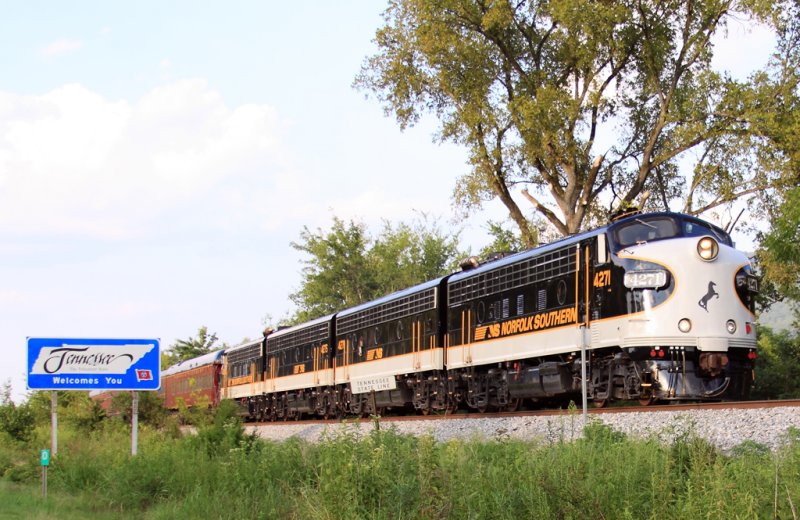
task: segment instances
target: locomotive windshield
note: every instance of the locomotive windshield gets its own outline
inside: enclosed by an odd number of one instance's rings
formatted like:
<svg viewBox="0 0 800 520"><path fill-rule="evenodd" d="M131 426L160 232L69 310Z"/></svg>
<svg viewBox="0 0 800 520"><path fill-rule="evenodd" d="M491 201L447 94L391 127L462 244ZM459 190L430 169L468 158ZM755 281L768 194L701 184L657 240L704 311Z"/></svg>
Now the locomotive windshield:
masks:
<svg viewBox="0 0 800 520"><path fill-rule="evenodd" d="M642 216L630 219L611 227L612 239L617 246L617 250L629 246L643 243L679 237L704 236L708 235L714 237L721 243L732 246L730 236L720 228L696 218L671 214L658 214L660 215Z"/></svg>

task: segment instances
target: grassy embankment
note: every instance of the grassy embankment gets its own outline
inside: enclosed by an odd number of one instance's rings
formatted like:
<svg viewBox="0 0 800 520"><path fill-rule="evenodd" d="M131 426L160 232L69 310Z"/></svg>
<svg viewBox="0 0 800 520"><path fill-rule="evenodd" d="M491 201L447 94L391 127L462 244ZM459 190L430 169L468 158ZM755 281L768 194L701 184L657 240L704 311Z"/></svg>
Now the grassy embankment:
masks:
<svg viewBox="0 0 800 520"><path fill-rule="evenodd" d="M301 441L265 442L244 435L238 423L222 421L201 429L196 436L182 437L174 431L141 430L139 456L130 457L130 436L124 425L107 420L103 428L90 433L70 432L62 433L58 457L50 468L48 501L40 498L38 448L47 445L44 428L26 446L0 441L0 518L229 518L368 519L487 518L797 518L796 509L800 504L800 432L790 432L782 449L774 453L754 443L745 443L726 456L699 438L684 424L671 425L658 437L645 440L630 439L599 424L591 424L584 439L569 441L575 419L566 417L562 428L543 441L521 441L508 439L435 442L431 437L415 438L384 428L358 441L352 431L313 445Z"/></svg>

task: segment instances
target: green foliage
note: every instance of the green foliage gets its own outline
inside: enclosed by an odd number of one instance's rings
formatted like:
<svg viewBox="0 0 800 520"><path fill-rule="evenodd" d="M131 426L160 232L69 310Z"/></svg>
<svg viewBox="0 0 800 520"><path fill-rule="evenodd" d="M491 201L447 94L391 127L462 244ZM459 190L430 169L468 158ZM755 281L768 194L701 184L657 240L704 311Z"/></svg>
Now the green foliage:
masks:
<svg viewBox="0 0 800 520"><path fill-rule="evenodd" d="M625 441L626 437L624 433L617 431L597 420L590 420L583 429L583 437L586 442L599 445L606 445L610 443L619 443Z"/></svg>
<svg viewBox="0 0 800 520"><path fill-rule="evenodd" d="M411 225L402 223L395 227L385 221L382 232L375 238L367 255L369 265L374 269L378 295L388 294L441 276L453 270L455 264L462 255L458 250L458 233L446 233L435 224L429 226L423 221Z"/></svg>
<svg viewBox="0 0 800 520"><path fill-rule="evenodd" d="M731 451L731 455L734 457L753 457L760 458L770 456L770 450L768 446L751 440L746 440L735 446Z"/></svg>
<svg viewBox="0 0 800 520"><path fill-rule="evenodd" d="M756 399L779 399L800 398L800 335L790 334L787 330L776 333L766 327L759 327L758 350L758 358L756 364L756 377L752 397Z"/></svg>
<svg viewBox="0 0 800 520"><path fill-rule="evenodd" d="M771 218L772 226L771 231L762 237L761 248L758 253L759 266L763 269L767 282L774 286L775 291L778 295L800 302L800 187L794 187L785 194L783 202ZM798 155L798 164L800 169L800 155ZM800 182L800 174L797 181Z"/></svg>
<svg viewBox="0 0 800 520"><path fill-rule="evenodd" d="M385 428L363 435L354 428L330 435L315 445L294 438L283 442L265 442L244 434L236 425L234 410L222 410L212 425L193 436L174 438L151 428L142 429L139 455L130 456L128 430L109 420L90 435L68 435L50 469L50 499L60 502L71 496L85 497L86 517L96 517L112 510L120 517L147 518L306 518L310 519L523 518L792 518L792 503L800 494L800 448L797 432L790 432L783 446L775 453L750 443L726 456L697 437L692 424L685 421L672 425L653 438L639 439L618 434L599 423L589 424L582 441L547 443L517 440L453 440L438 442L429 436L416 438ZM45 502L13 498L12 511L38 512ZM37 489L36 472L27 475L31 490ZM0 499L6 499L8 485L0 485ZM15 487L15 495L26 495L23 488ZM29 467L36 468L32 450Z"/></svg>
<svg viewBox="0 0 800 520"><path fill-rule="evenodd" d="M148 424L155 427L160 427L164 425L167 415L163 400L156 392L146 391L138 392L138 420L140 424ZM112 397L111 408L112 414L116 416L118 420L126 423L130 423L132 416L132 396L131 392L119 392Z"/></svg>
<svg viewBox="0 0 800 520"><path fill-rule="evenodd" d="M377 53L366 60L354 85L375 94L402 127L416 123L425 113L433 113L442 124L438 138L463 144L468 150L471 168L457 183L455 200L465 210L497 197L505 206L528 247L536 242L514 192L519 187L532 208L564 234L579 232L585 221L604 213L601 202L610 199L624 207L649 191L646 207L665 209L680 199L686 212L699 213L745 196L767 196L771 189L781 190L792 173L796 138L800 52L797 1L763 2L716 0L705 2L593 2L577 0L498 2L471 0L393 0L384 14L384 24L376 32ZM778 50L766 69L740 81L712 69L713 37L730 23L743 24L759 21L776 31ZM691 161L693 170L687 183L678 165Z"/></svg>
<svg viewBox="0 0 800 520"><path fill-rule="evenodd" d="M479 258L487 258L496 253L517 252L525 250L529 248L520 235L512 230L506 229L502 223L490 221L487 224L489 235L492 237L493 241L481 250L479 254ZM538 244L538 235L535 231L531 233L535 238L535 240Z"/></svg>
<svg viewBox="0 0 800 520"><path fill-rule="evenodd" d="M178 340L169 347L162 355L162 366L167 367L185 360L191 359L211 352L219 347L215 345L218 339L215 333L209 333L207 326L201 326L198 330L196 337L191 337L184 340Z"/></svg>
<svg viewBox="0 0 800 520"><path fill-rule="evenodd" d="M123 520L127 519L138 520L142 518L141 513L128 514L109 508L98 507L93 495L89 493L72 494L49 491L47 501L42 498L41 486L29 485L0 480L0 503L2 507L0 518L7 519L14 519L47 520L53 519L64 520L85 520L89 517L93 520Z"/></svg>
<svg viewBox="0 0 800 520"><path fill-rule="evenodd" d="M214 411L209 405L209 401L208 396L193 396L193 406L188 406L182 398L177 398L178 413L177 417L180 424L199 426L207 426L213 419Z"/></svg>
<svg viewBox="0 0 800 520"><path fill-rule="evenodd" d="M35 424L35 417L28 403L17 406L10 398L10 384L6 383L3 390L3 394L0 397L0 433L5 433L12 439L19 441L27 441L31 438Z"/></svg>
<svg viewBox="0 0 800 520"><path fill-rule="evenodd" d="M330 231L303 229L300 242L292 243L293 247L307 255L302 272L303 279L300 289L290 296L298 309L293 322L299 323L354 306L390 293L440 276L452 269L460 256L457 247L457 234L444 232L435 225L429 226L424 220L411 225L405 224L393 226L386 221L380 235L371 238L364 223L345 222L334 216Z"/></svg>
<svg viewBox="0 0 800 520"><path fill-rule="evenodd" d="M237 413L237 408L235 403L229 400L223 400L216 409L211 424L202 424L195 439L201 448L211 456L226 452L232 449L241 448L246 444L252 445L254 438L245 436L243 425Z"/></svg>
<svg viewBox="0 0 800 520"><path fill-rule="evenodd" d="M294 321L300 322L319 317L368 300L377 292L377 283L367 261L367 249L370 241L365 225L351 221L346 223L335 216L330 231L325 232L319 228L315 234L305 226L301 234L301 242L291 244L293 248L308 255L302 271L303 281L299 290L290 296L299 309Z"/></svg>

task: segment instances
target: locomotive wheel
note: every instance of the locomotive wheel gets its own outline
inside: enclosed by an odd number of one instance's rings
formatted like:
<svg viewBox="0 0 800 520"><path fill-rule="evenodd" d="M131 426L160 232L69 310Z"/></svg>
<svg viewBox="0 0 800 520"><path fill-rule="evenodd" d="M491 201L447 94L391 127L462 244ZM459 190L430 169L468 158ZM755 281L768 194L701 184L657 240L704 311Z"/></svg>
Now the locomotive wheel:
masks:
<svg viewBox="0 0 800 520"><path fill-rule="evenodd" d="M487 412L489 408L489 404L487 399L487 401L485 401L481 404L476 406L476 410L480 413L483 414Z"/></svg>
<svg viewBox="0 0 800 520"><path fill-rule="evenodd" d="M516 412L519 408L522 401L522 399L520 398L513 398L515 399L510 399L504 408L504 411L511 412Z"/></svg>
<svg viewBox="0 0 800 520"><path fill-rule="evenodd" d="M605 408L609 405L609 400L607 399L595 399L593 402L593 406L596 408Z"/></svg>
<svg viewBox="0 0 800 520"><path fill-rule="evenodd" d="M641 406L650 406L655 403L655 398L652 396L645 398L640 398L638 401Z"/></svg>

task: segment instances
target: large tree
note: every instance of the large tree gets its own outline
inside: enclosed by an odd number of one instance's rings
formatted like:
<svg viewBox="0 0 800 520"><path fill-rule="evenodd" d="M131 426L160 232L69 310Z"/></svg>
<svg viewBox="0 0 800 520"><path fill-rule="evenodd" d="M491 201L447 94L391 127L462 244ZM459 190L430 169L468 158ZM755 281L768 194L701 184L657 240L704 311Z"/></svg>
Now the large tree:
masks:
<svg viewBox="0 0 800 520"><path fill-rule="evenodd" d="M767 304L772 300L789 299L800 303L800 187L795 187L787 192L784 200L777 211L773 212L771 223L773 227L768 234L763 237L758 255L759 264L766 276L767 288L766 295L768 299ZM800 323L800 314L797 319Z"/></svg>
<svg viewBox="0 0 800 520"><path fill-rule="evenodd" d="M216 333L209 333L207 326L200 326L195 337L191 337L184 340L176 340L164 354L162 361L162 365L168 366L174 364L203 355L217 349L226 347L223 345L216 346L218 339Z"/></svg>
<svg viewBox="0 0 800 520"><path fill-rule="evenodd" d="M524 199L562 234L578 232L588 220L607 213L614 207L637 204L646 192L648 208L677 209L696 214L750 195L768 194L785 177L788 159L775 144L782 131L782 120L795 108L798 80L798 1L671 0L601 1L569 0L391 0L376 36L377 53L367 59L354 85L375 94L403 128L416 122L424 113L433 112L441 122L440 139L461 143L468 149L471 167L456 184L454 201L465 210L495 197L502 201L528 246L536 242ZM734 20L736 24L763 23L774 29L779 45L767 68L742 81L712 69L713 37Z"/></svg>
<svg viewBox="0 0 800 520"><path fill-rule="evenodd" d="M458 250L458 235L442 231L437 225L421 221L410 225L404 223L394 226L386 221L380 234L373 239L364 223L351 220L347 222L335 217L329 230L318 229L314 232L304 227L299 241L291 245L305 255L301 286L291 297L298 309L291 322L299 323L363 303L401 289L435 278L453 270L458 260L464 256Z"/></svg>

